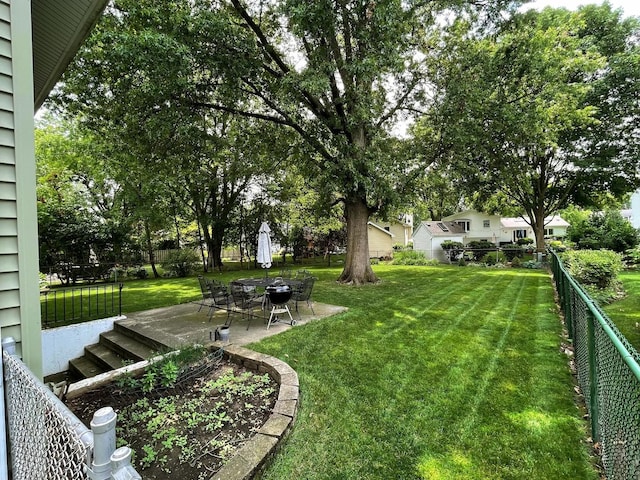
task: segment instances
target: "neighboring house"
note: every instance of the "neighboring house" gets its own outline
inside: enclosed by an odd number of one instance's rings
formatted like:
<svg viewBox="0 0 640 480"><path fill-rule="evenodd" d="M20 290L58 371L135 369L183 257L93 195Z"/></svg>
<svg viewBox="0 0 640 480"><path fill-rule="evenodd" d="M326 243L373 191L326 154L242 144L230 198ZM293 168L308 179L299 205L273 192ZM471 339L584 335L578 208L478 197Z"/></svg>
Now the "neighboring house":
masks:
<svg viewBox="0 0 640 480"><path fill-rule="evenodd" d="M37 376L42 376L42 357L40 307L38 273L38 244L36 198L36 175L34 145L34 114L44 101L106 5L106 0L0 0L0 269L0 309L1 313L0 334L3 338L10 336L16 339L18 353Z"/></svg>
<svg viewBox="0 0 640 480"><path fill-rule="evenodd" d="M640 229L640 190L635 192L631 196L631 208L629 213L627 217L631 223L634 228Z"/></svg>
<svg viewBox="0 0 640 480"><path fill-rule="evenodd" d="M522 218L502 218L496 215L486 214L472 210L467 210L444 218L439 222L432 221L421 223L416 230L413 237L414 250L423 251L428 258L446 259L440 247L441 241L448 240L459 241L466 245L473 241L486 240L498 246L509 243L515 243L521 238L535 239L532 227ZM569 224L559 216L554 216L545 218L545 238L561 238L565 236ZM447 228L450 232L438 231L442 229L441 224Z"/></svg>
<svg viewBox="0 0 640 480"><path fill-rule="evenodd" d="M451 222L459 224L464 230L464 243L466 244L472 241L477 241L484 240L498 244L502 241L510 241L508 240L501 240L502 231L501 216L481 213L474 210L467 210L441 219L444 222Z"/></svg>
<svg viewBox="0 0 640 480"><path fill-rule="evenodd" d="M395 235L388 230L370 221L368 224L368 236L369 256L372 258L387 258L392 257L394 241Z"/></svg>
<svg viewBox="0 0 640 480"><path fill-rule="evenodd" d="M502 218L501 221L503 228L504 234L502 238L510 238L506 241L515 243L520 238L535 238L532 227L521 217L512 218ZM545 218L544 238L561 238L566 236L567 230L570 224L558 215Z"/></svg>
<svg viewBox="0 0 640 480"><path fill-rule="evenodd" d="M368 222L369 252L371 258L376 257L380 258L387 257L391 257L393 252L393 246L397 244L406 246L411 243L413 235L413 216L409 214L401 214L397 220L387 221L376 219L375 218Z"/></svg>
<svg viewBox="0 0 640 480"><path fill-rule="evenodd" d="M465 233L464 226L456 222L446 222L429 221L425 222L421 222L416 228L413 235L413 249L416 251L422 251L428 259L435 259L443 262L448 260L441 246L444 241L452 241L464 243L464 237Z"/></svg>

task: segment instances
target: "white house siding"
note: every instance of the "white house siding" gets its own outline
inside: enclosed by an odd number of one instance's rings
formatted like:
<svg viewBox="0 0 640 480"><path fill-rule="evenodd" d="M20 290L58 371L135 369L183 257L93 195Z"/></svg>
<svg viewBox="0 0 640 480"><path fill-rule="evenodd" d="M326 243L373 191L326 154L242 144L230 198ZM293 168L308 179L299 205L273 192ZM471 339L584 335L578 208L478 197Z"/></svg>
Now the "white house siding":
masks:
<svg viewBox="0 0 640 480"><path fill-rule="evenodd" d="M18 351L33 372L41 377L42 361L38 276L38 249L35 181L33 82L31 44L31 2L20 0L0 0L0 335L4 338L12 335L18 342Z"/></svg>
<svg viewBox="0 0 640 480"><path fill-rule="evenodd" d="M470 221L470 227L464 236L464 243L466 244L472 241L483 240L487 240L496 244L502 241L509 241L510 239L504 235L507 233L502 229L500 216L484 214L473 210L467 210L444 218L441 220L454 222L465 221ZM489 227L484 226L484 220L489 220Z"/></svg>
<svg viewBox="0 0 640 480"><path fill-rule="evenodd" d="M448 241L463 242L462 235L434 236L424 225L420 224L413 233L413 250L418 251L423 253L427 259L435 259L441 262L449 262L444 251L441 246L443 242Z"/></svg>
<svg viewBox="0 0 640 480"><path fill-rule="evenodd" d="M633 227L640 230L640 190L634 192L631 196L631 217L630 221Z"/></svg>

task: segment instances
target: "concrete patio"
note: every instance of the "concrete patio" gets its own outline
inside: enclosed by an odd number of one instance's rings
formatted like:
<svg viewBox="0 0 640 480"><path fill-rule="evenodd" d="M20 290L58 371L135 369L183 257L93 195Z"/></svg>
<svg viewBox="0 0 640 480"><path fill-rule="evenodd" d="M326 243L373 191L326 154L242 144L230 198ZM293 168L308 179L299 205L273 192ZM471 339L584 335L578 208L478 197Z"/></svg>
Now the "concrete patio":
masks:
<svg viewBox="0 0 640 480"><path fill-rule="evenodd" d="M179 305L134 313L127 315L127 319L118 321L122 325L138 334L164 345L174 348L195 343L206 344L213 341L215 328L224 325L228 314L224 311L216 311L210 319L208 310L205 306L199 311L199 303L188 303ZM297 322L297 326L292 326L284 322L272 323L268 330L262 318L252 318L248 330L246 320L242 320L240 313L232 313L232 320L230 328L229 344L242 346L305 324L346 311L346 307L337 306L313 302L313 311L305 304L299 305L299 314L292 307L292 315ZM268 310L265 318L269 317Z"/></svg>

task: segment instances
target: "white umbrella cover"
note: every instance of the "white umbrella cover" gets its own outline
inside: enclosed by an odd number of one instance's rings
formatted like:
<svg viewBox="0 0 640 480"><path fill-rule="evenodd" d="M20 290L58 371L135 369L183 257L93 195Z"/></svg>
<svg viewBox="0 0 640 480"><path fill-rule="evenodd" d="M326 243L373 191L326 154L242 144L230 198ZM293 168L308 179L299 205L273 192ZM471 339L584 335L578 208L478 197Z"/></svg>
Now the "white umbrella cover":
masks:
<svg viewBox="0 0 640 480"><path fill-rule="evenodd" d="M257 260L262 266L264 269L270 268L272 262L271 249L270 229L267 222L263 222L260 227L258 239Z"/></svg>

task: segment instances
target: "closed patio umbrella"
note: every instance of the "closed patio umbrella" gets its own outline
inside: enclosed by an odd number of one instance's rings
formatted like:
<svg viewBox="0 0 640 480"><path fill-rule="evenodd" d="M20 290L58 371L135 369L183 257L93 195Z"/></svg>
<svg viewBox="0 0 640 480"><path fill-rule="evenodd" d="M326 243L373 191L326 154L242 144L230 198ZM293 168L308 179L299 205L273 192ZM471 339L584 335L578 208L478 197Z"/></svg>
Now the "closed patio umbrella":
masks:
<svg viewBox="0 0 640 480"><path fill-rule="evenodd" d="M257 260L262 266L262 268L267 269L271 267L272 259L271 252L271 248L270 229L267 222L263 222L260 227L258 239Z"/></svg>

